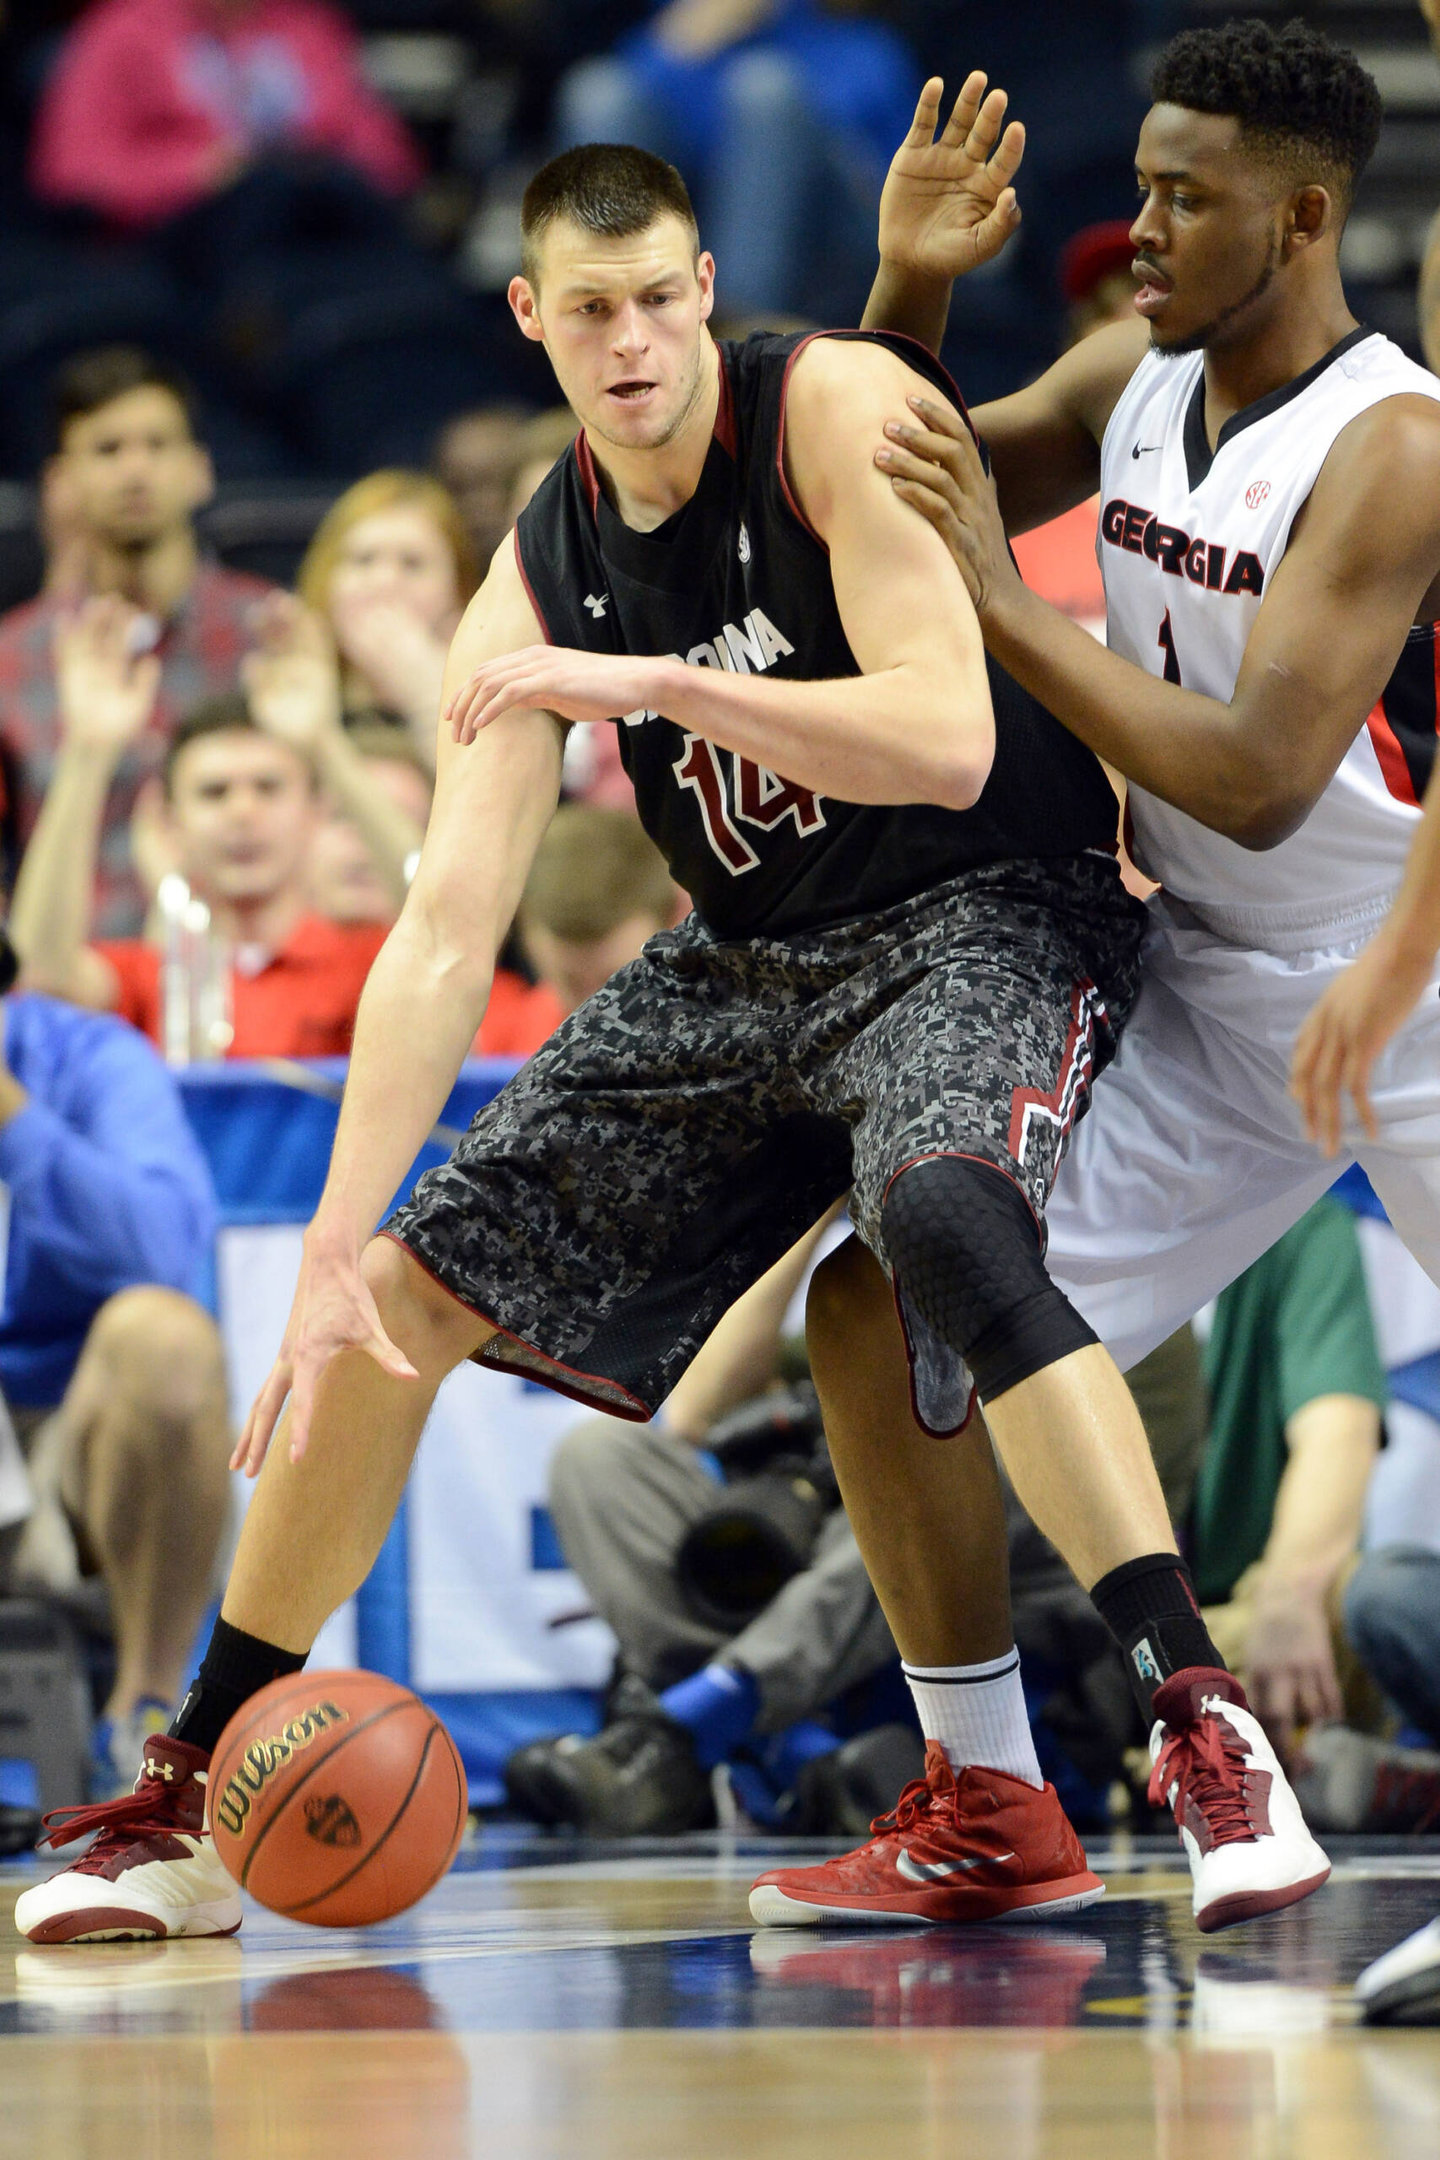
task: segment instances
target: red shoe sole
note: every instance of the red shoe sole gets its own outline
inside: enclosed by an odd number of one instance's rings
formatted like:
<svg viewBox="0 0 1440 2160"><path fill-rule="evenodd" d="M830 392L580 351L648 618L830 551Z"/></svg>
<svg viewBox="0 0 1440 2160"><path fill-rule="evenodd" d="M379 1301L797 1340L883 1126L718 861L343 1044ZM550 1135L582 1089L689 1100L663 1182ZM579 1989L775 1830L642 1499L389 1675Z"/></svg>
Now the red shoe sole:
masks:
<svg viewBox="0 0 1440 2160"><path fill-rule="evenodd" d="M750 1900L751 1915L760 1926L799 1926L824 1924L909 1923L922 1926L979 1925L1002 1920L1045 1919L1084 1909L1106 1894L1104 1883L1088 1871L1070 1877L1011 1891L969 1892L962 1902L942 1887L930 1892L897 1893L843 1904L822 1895L800 1896L782 1884L762 1881L753 1887Z"/></svg>
<svg viewBox="0 0 1440 2160"><path fill-rule="evenodd" d="M172 1939L169 1929L159 1919L147 1927L142 1916L137 1916L133 1909L96 1907L57 1916L40 1924L26 1938L37 1945L65 1944L98 1938L102 1940L158 1941ZM237 1921L233 1928L209 1931L209 1940L238 1933L241 1922Z"/></svg>
<svg viewBox="0 0 1440 2160"><path fill-rule="evenodd" d="M1328 1865L1324 1871L1295 1884L1274 1890L1235 1894L1215 1901L1196 1917L1196 1927L1203 1932L1216 1932L1285 1908L1301 1901L1324 1885L1331 1871Z"/></svg>

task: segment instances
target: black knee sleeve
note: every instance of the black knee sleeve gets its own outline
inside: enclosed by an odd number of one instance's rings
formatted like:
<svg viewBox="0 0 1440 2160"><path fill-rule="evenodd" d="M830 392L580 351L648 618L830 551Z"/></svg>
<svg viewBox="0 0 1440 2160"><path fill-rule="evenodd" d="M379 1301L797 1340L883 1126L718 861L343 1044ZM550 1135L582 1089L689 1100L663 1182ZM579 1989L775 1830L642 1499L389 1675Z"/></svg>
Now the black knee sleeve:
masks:
<svg viewBox="0 0 1440 2160"><path fill-rule="evenodd" d="M966 1361L982 1401L990 1402L1035 1373L1098 1339L1046 1273L1035 1219L1020 1189L1002 1172L986 1163L955 1156L936 1156L909 1166L892 1181L881 1215L882 1238L903 1305L913 1310L936 1336Z"/></svg>

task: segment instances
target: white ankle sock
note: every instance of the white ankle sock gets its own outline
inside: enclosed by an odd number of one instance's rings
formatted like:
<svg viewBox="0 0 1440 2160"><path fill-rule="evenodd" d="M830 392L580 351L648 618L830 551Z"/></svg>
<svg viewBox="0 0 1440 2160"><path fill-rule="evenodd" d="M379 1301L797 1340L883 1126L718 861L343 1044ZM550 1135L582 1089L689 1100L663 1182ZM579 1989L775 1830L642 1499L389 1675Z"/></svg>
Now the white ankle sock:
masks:
<svg viewBox="0 0 1440 2160"><path fill-rule="evenodd" d="M902 1664L925 1738L938 1741L956 1775L969 1764L998 1770L1040 1789L1044 1785L1025 1708L1017 1651L1013 1648L1003 1656L979 1664L932 1668Z"/></svg>

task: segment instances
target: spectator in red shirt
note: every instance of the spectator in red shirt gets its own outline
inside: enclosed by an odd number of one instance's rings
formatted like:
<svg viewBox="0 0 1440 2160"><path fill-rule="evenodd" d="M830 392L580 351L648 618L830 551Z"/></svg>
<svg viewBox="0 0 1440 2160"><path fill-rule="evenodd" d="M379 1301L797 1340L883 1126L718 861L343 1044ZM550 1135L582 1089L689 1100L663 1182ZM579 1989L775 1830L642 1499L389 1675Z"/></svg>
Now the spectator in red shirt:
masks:
<svg viewBox="0 0 1440 2160"><path fill-rule="evenodd" d="M341 12L317 0L104 0L87 11L67 38L40 108L30 169L36 195L53 204L87 207L130 229L150 227L198 206L277 153L311 152L357 172L382 195L404 195L421 177L420 159L402 123L365 81L356 34Z"/></svg>
<svg viewBox="0 0 1440 2160"><path fill-rule="evenodd" d="M68 578L63 591L50 590L0 618L0 749L16 790L13 810L21 846L28 840L51 780L60 740L52 643L57 623L80 590L121 595L134 611L132 638L159 661L157 689L147 723L126 746L108 792L99 846L94 920L101 934L115 936L138 930L144 903L130 863L127 826L140 784L158 771L177 716L204 698L235 687L251 607L273 587L201 559L192 520L214 488L209 457L195 438L187 389L173 373L136 348L114 347L80 356L68 365L57 383L57 451L51 467L64 489Z"/></svg>
<svg viewBox="0 0 1440 2160"><path fill-rule="evenodd" d="M179 724L166 751L163 772L175 864L193 894L209 907L211 932L228 967L231 1057L346 1055L363 982L386 934L384 924L337 924L315 913L311 901L311 849L322 811L318 771L365 764L333 719L325 742L302 748L259 722L281 704L261 669L249 669L258 686L249 701L238 693L200 705ZM22 866L13 901L11 931L29 986L95 1009L117 1011L159 1043L164 1039L162 944L152 936L88 943L96 846L111 773L126 744L145 726L160 672L155 656L133 656L120 602L94 601L62 632L58 653L65 740L52 788Z"/></svg>

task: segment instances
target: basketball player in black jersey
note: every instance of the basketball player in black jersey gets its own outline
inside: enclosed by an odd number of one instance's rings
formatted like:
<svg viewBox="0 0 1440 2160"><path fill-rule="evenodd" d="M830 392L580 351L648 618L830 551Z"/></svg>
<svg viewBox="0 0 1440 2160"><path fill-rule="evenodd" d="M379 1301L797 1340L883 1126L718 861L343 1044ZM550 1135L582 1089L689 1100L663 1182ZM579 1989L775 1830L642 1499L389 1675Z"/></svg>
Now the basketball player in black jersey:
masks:
<svg viewBox="0 0 1440 2160"><path fill-rule="evenodd" d="M149 1743L140 1783L81 1862L22 1898L16 1924L33 1941L230 1930L240 1912L201 1826L204 1767L223 1726L249 1694L302 1663L323 1619L364 1579L394 1511L436 1386L463 1358L524 1373L623 1416L649 1417L725 1308L848 1188L856 1227L890 1272L905 1323L917 1413L931 1433L960 1432L978 1384L1003 1446L1063 1429L1076 1461L1074 1560L1082 1570L1173 1547L1142 1431L1119 1373L1044 1273L1042 1212L1063 1148L1134 995L1139 919L1115 869L1113 800L1098 763L986 658L941 541L895 497L870 455L887 412L918 386L955 408L947 378L919 349L853 334L717 346L707 330L713 281L678 174L642 152L595 145L565 154L536 177L523 205L524 272L510 295L523 334L543 342L584 429L498 554L451 651L434 812L411 897L367 985L331 1167L280 1355L236 1452L259 1482L202 1674L168 1737ZM375 1239L373 1227L440 1110L483 1010L495 956L558 792L564 722L617 719L641 814L697 907L561 1027ZM831 1900L765 1880L752 1907L765 1920L887 1914L933 1922L1079 1909L1102 1891L1034 1758L1003 1599L972 1668L912 1677L932 1741L928 1771ZM946 1757L946 1704L959 1690L984 1707L985 1753ZM967 116L983 156L1000 116L974 93ZM1003 1581L1004 1520L997 1506L988 1533ZM988 1449L977 1420L957 1447ZM1196 1616L1197 1663L1214 1662Z"/></svg>

